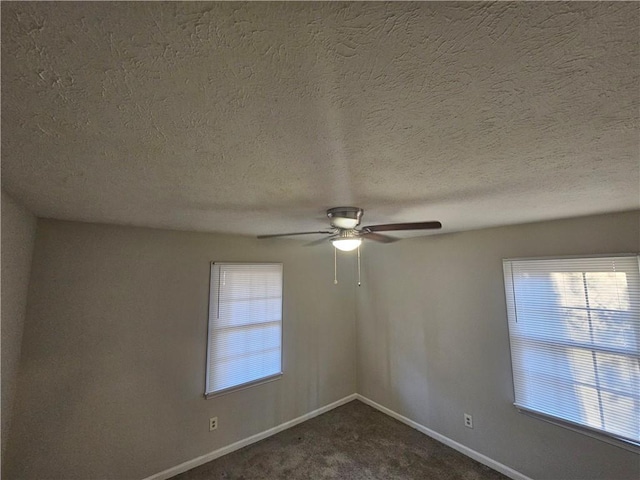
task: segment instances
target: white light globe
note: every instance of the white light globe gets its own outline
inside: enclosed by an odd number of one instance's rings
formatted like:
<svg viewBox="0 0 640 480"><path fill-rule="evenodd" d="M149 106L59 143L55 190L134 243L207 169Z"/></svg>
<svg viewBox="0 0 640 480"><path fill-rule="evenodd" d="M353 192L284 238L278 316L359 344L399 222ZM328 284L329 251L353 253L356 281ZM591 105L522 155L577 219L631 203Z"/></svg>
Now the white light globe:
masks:
<svg viewBox="0 0 640 480"><path fill-rule="evenodd" d="M361 243L361 238L341 238L339 239L332 240L333 246L338 249L342 251L351 251L356 249Z"/></svg>

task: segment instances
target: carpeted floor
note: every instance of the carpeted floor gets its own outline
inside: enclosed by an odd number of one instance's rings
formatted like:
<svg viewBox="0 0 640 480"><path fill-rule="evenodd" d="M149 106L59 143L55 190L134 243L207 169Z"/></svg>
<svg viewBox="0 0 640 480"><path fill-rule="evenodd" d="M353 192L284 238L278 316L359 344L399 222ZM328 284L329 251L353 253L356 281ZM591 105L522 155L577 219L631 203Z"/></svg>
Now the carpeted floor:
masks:
<svg viewBox="0 0 640 480"><path fill-rule="evenodd" d="M211 480L215 479L252 480L284 479L289 480L339 479L350 480L431 480L502 480L508 478L384 414L356 400L261 441L174 477L173 480Z"/></svg>

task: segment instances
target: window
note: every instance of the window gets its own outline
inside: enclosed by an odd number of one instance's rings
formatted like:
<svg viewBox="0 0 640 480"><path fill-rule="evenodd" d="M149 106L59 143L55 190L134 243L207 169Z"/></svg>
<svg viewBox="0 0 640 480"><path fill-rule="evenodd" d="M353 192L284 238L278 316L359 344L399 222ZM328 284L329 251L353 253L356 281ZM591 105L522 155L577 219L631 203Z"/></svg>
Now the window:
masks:
<svg viewBox="0 0 640 480"><path fill-rule="evenodd" d="M207 364L206 397L274 379L282 375L282 264L255 264L221 263L213 262L211 266Z"/></svg>
<svg viewBox="0 0 640 480"><path fill-rule="evenodd" d="M639 256L627 255L604 257L507 260L503 261L516 407L539 414L572 426L578 426L581 431L590 430L636 445L640 445L640 288Z"/></svg>

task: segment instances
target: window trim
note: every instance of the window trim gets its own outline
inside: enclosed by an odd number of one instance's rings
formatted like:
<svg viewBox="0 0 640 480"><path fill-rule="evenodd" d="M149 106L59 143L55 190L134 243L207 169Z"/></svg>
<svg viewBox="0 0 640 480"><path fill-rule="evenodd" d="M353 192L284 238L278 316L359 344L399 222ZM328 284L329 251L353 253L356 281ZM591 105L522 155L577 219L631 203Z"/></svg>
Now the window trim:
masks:
<svg viewBox="0 0 640 480"><path fill-rule="evenodd" d="M204 398L209 399L229 394L230 393L273 382L281 379L284 374L284 350L283 346L284 334L284 266L282 262L243 262L221 261L210 261L208 295L209 299L207 313L206 357L205 362L205 379ZM212 292L214 267L217 265L281 265L281 289L282 293L280 298L281 302L280 335L280 372L271 375L213 392L208 392L209 380L209 362L211 351L211 346L210 337L212 328L211 315L211 309L213 306L213 297ZM270 322L258 322L261 323L272 323Z"/></svg>
<svg viewBox="0 0 640 480"><path fill-rule="evenodd" d="M250 388L256 386L264 384L273 382L279 380L283 376L283 372L281 372L271 376L263 378L228 388L214 392L204 394L205 399L209 399L221 396L238 391Z"/></svg>
<svg viewBox="0 0 640 480"><path fill-rule="evenodd" d="M505 286L505 302L507 322L507 330L509 345L509 361L511 373L513 399L512 404L518 412L529 417L573 431L635 453L640 453L640 443L626 438L619 437L613 434L546 413L540 412L516 403L515 380L513 376L513 350L511 334L509 325L511 317L510 310L513 310L514 318L517 323L517 312L514 301L515 297L514 284L511 273L511 292L508 291L507 279L505 273L505 267L508 262L540 260L560 260L583 259L614 258L635 257L638 262L639 274L640 272L640 252L635 252L624 253L575 255L544 256L536 257L525 257L503 258L503 279Z"/></svg>

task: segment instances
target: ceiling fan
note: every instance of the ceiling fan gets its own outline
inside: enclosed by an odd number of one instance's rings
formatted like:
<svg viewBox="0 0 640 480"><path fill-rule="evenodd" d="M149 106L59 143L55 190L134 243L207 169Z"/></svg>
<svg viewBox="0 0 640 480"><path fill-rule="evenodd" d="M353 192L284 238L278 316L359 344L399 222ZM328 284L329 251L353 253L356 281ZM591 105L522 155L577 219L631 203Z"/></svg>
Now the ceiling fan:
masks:
<svg viewBox="0 0 640 480"><path fill-rule="evenodd" d="M257 236L259 239L298 235L325 234L329 236L311 244L320 243L330 239L335 248L344 251L352 251L359 247L363 238L383 243L390 243L399 240L377 232L401 231L406 230L429 230L442 228L442 223L435 221L374 225L357 228L361 221L364 210L357 207L335 207L326 211L331 227L326 230L264 235Z"/></svg>

